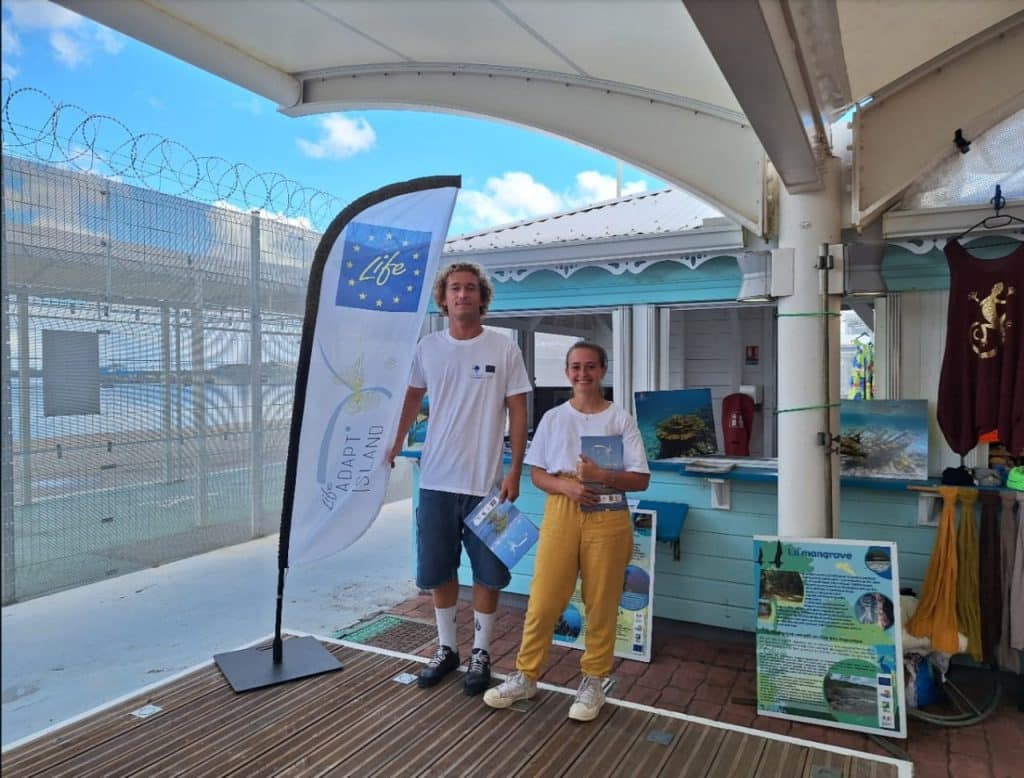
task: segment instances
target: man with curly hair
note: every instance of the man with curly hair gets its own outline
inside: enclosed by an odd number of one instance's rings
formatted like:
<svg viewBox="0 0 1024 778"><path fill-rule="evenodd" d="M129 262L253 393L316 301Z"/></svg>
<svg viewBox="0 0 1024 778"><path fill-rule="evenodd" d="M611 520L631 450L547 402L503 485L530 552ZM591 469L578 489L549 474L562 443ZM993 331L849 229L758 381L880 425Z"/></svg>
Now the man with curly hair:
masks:
<svg viewBox="0 0 1024 778"><path fill-rule="evenodd" d="M434 301L448 319L448 329L425 336L418 344L396 438L388 457L392 464L403 448L404 441L427 393L430 399L430 415L421 458L419 502L417 513L417 586L431 590L438 630L438 650L418 676L419 687L432 687L461 665L455 633L459 585L457 575L462 547L466 550L473 572L474 641L464 682L466 695L479 695L490 685L490 639L500 591L510 582L510 571L463 522L490 490L499 485L502 499L517 499L527 436L527 393L532 390L519 347L505 335L484 328L482 323L494 291L483 269L472 263L455 263L441 270L434 284ZM503 473L503 445L507 412L512 467Z"/></svg>

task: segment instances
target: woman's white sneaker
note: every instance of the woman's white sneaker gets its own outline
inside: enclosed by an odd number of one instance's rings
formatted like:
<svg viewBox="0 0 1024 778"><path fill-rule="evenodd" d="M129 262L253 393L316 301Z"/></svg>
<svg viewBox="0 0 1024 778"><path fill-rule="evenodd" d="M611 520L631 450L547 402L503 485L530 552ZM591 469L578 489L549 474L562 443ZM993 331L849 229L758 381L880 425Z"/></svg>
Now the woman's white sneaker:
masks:
<svg viewBox="0 0 1024 778"><path fill-rule="evenodd" d="M536 683L517 670L499 685L486 691L483 697L485 704L493 708L503 709L509 707L517 701L530 699L536 694L537 688Z"/></svg>
<svg viewBox="0 0 1024 778"><path fill-rule="evenodd" d="M603 687L604 678L585 675L581 683L569 713L569 718L576 721L587 722L596 718L605 701L605 693Z"/></svg>

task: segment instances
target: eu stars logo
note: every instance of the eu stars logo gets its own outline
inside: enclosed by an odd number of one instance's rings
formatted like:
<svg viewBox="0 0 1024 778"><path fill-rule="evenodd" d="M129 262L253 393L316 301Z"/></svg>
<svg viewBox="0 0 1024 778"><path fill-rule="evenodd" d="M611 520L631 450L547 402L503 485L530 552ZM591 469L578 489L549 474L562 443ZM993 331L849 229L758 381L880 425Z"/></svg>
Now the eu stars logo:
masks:
<svg viewBox="0 0 1024 778"><path fill-rule="evenodd" d="M346 230L335 305L347 307L390 312L412 312L417 310L425 278L431 233L356 222L352 222Z"/></svg>

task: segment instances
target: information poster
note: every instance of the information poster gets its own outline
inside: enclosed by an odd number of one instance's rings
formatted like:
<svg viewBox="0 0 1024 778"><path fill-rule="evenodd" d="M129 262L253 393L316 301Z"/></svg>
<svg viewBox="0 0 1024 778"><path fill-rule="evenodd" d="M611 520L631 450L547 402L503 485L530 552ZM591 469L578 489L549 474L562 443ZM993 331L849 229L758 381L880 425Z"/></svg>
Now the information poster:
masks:
<svg viewBox="0 0 1024 778"><path fill-rule="evenodd" d="M896 547L893 543L849 540L799 539L758 536L754 538L755 588L757 595L757 693L759 714L894 737L906 737L899 587Z"/></svg>
<svg viewBox="0 0 1024 778"><path fill-rule="evenodd" d="M619 606L616 633L615 657L651 662L651 633L653 622L653 605L656 527L656 512L649 510L633 510L633 552L624 576L623 591ZM586 614L582 598L580 581L577 580L576 588L567 607L555 627L554 644L581 649L585 648Z"/></svg>

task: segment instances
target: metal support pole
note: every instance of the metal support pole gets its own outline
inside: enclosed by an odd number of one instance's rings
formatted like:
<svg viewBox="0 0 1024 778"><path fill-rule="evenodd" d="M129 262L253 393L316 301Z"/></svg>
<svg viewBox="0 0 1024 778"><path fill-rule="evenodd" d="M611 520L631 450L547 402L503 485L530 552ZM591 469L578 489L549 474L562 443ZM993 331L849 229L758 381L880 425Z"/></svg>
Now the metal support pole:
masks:
<svg viewBox="0 0 1024 778"><path fill-rule="evenodd" d="M170 313L168 304L161 304L160 309L161 380L163 389L162 396L162 421L164 444L164 483L170 483L174 482L173 451L173 431L171 366L170 329Z"/></svg>
<svg viewBox="0 0 1024 778"><path fill-rule="evenodd" d="M263 513L263 423L261 285L261 227L259 211L253 211L251 215L251 256L250 277L251 281L250 334L250 351L251 459L250 482L251 506L251 533L254 538L258 534Z"/></svg>
<svg viewBox="0 0 1024 778"><path fill-rule="evenodd" d="M778 534L791 537L829 537L833 521L826 511L833 480L838 479L838 468L832 468L831 478L826 469L826 449L819 443L818 434L828 430L829 394L825 390L822 377L827 367L824 357L827 311L822 311L818 260L822 244L840 243L841 203L839 161L830 157L823 164L825 185L824 190L799 194L781 193L779 208L779 248L794 248L793 293L778 300ZM838 337L832 346L838 349Z"/></svg>
<svg viewBox="0 0 1024 778"><path fill-rule="evenodd" d="M19 418L20 422L19 439L22 462L22 504L26 506L33 504L32 475L31 403L30 341L29 334L29 311L27 294L17 294L18 314L18 350L19 372Z"/></svg>
<svg viewBox="0 0 1024 778"><path fill-rule="evenodd" d="M0 499L2 503L2 604L6 605L17 600L16 551L13 475L13 423L11 396L12 382L12 358L10 336L9 293L8 274L11 261L8 255L3 207L0 205L0 251L5 259L0 265L0 353L0 419L2 446L0 450ZM2 187L6 192L6 178Z"/></svg>
<svg viewBox="0 0 1024 778"><path fill-rule="evenodd" d="M197 466L195 482L196 518L198 526L207 526L209 518L208 471L209 471L206 410L205 380L206 376L205 361L204 335L203 283L199 268L193 268L196 274L195 291L195 302L191 316L191 362L193 422L197 445Z"/></svg>

